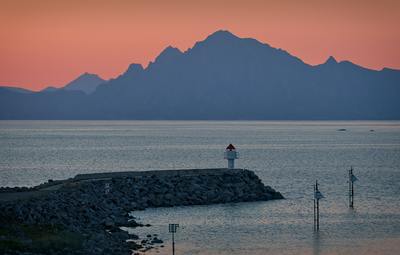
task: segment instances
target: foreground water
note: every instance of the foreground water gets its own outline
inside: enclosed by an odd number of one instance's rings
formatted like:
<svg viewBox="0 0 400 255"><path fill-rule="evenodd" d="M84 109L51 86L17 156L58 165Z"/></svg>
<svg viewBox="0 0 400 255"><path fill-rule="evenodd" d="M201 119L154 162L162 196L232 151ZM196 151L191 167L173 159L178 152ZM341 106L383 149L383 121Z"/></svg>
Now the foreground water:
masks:
<svg viewBox="0 0 400 255"><path fill-rule="evenodd" d="M223 150L228 143L236 144L241 155L236 167L253 169L264 182L280 191L288 199L280 201L203 206L149 209L141 212L134 212L135 216L153 226L134 230L142 235L158 233L165 242L165 247L150 253L170 253L170 236L168 232L168 223L179 223L181 227L176 236L178 254L400 254L400 122L195 122L163 121L0 121L0 186L33 186L49 179L64 179L79 173L111 171L224 167ZM312 230L312 185L317 178L326 197L321 203L321 231L316 235ZM347 168L354 166L355 173L360 180L356 183L355 211L347 208Z"/></svg>

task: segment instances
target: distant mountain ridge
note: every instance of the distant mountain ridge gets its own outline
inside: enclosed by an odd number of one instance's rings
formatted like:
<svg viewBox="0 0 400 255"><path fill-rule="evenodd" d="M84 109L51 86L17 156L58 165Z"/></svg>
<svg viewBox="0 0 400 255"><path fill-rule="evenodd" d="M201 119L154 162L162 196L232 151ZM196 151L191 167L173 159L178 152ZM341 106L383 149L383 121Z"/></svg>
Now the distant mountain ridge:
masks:
<svg viewBox="0 0 400 255"><path fill-rule="evenodd" d="M97 88L97 86L107 81L101 78L96 74L91 74L86 72L81 75L75 79L68 83L62 87L58 88L53 86L49 86L39 92L54 92L59 90L76 91L81 91L87 94L90 94L94 92ZM3 86L0 85L0 89L5 89L16 92L23 93L33 93L35 92L27 89L17 87Z"/></svg>
<svg viewBox="0 0 400 255"><path fill-rule="evenodd" d="M22 93L33 93L33 91L23 88L16 87L10 86L0 86L0 90L4 90L13 92Z"/></svg>
<svg viewBox="0 0 400 255"><path fill-rule="evenodd" d="M127 70L117 78L102 82L95 78L99 83L93 91L86 94L67 89L50 93L19 94L11 92L0 92L0 118L7 119L168 119L289 119L400 119L400 71L386 68L379 71L367 69L347 61L338 62L330 56L325 63L314 66L307 64L283 50L275 48L251 38L240 38L229 32L220 30L214 33L184 52L170 46L163 50L158 57L145 68L138 64L131 64Z"/></svg>

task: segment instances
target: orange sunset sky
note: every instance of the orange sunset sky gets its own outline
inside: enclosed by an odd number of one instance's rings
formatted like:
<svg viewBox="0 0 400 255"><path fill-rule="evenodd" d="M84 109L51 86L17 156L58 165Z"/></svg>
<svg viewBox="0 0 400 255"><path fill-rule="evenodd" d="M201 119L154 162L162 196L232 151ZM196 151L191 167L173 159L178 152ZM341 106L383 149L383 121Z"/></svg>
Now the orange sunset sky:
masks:
<svg viewBox="0 0 400 255"><path fill-rule="evenodd" d="M0 85L17 86L38 90L50 85L60 87L84 72L95 73L106 79L119 75L133 62L146 66L166 47L170 45L186 50L213 32L221 29L228 30L241 37L253 37L274 47L281 48L311 64L323 63L331 54L338 60L349 60L359 65L378 70L384 67L400 69L400 0L318 0L287 0L275 1L263 0L229 1L215 0L187 1L179 0L108 0L0 0Z"/></svg>

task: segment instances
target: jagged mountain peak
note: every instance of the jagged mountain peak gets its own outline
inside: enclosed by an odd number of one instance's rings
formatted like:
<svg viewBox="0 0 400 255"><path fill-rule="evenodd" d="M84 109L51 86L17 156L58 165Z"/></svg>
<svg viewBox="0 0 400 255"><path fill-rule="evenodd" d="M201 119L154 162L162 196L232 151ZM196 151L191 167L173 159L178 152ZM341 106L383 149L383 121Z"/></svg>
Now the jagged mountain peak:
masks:
<svg viewBox="0 0 400 255"><path fill-rule="evenodd" d="M192 49L189 50L189 51L204 47L210 47L208 46L217 47L226 47L230 45L234 44L243 40L245 40L244 38L240 38L232 33L226 30L219 30L207 36L204 40L196 42Z"/></svg>
<svg viewBox="0 0 400 255"><path fill-rule="evenodd" d="M156 59L156 62L164 61L165 60L169 60L178 56L182 55L183 53L177 48L170 46L168 46L160 53Z"/></svg>
<svg viewBox="0 0 400 255"><path fill-rule="evenodd" d="M206 41L209 40L222 40L237 39L241 39L229 31L227 30L219 30L209 35L206 39Z"/></svg>
<svg viewBox="0 0 400 255"><path fill-rule="evenodd" d="M143 66L141 64L133 63L131 64L130 64L128 68L125 72L124 74L137 74L144 70Z"/></svg>
<svg viewBox="0 0 400 255"><path fill-rule="evenodd" d="M77 79L74 80L85 78L88 78L101 79L101 77L99 75L87 72L85 72L79 76L78 77Z"/></svg>
<svg viewBox="0 0 400 255"><path fill-rule="evenodd" d="M329 57L325 62L324 64L338 64L337 60L332 56L329 56Z"/></svg>

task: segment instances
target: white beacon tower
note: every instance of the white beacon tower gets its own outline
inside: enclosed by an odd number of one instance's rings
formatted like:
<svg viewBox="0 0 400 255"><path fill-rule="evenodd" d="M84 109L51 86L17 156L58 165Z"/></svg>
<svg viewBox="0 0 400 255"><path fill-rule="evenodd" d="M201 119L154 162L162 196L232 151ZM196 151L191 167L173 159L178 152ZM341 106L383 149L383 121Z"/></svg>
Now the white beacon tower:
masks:
<svg viewBox="0 0 400 255"><path fill-rule="evenodd" d="M235 147L231 144L229 144L225 151L224 158L228 160L228 169L234 169L234 160L237 159L238 159L239 153L237 152Z"/></svg>

